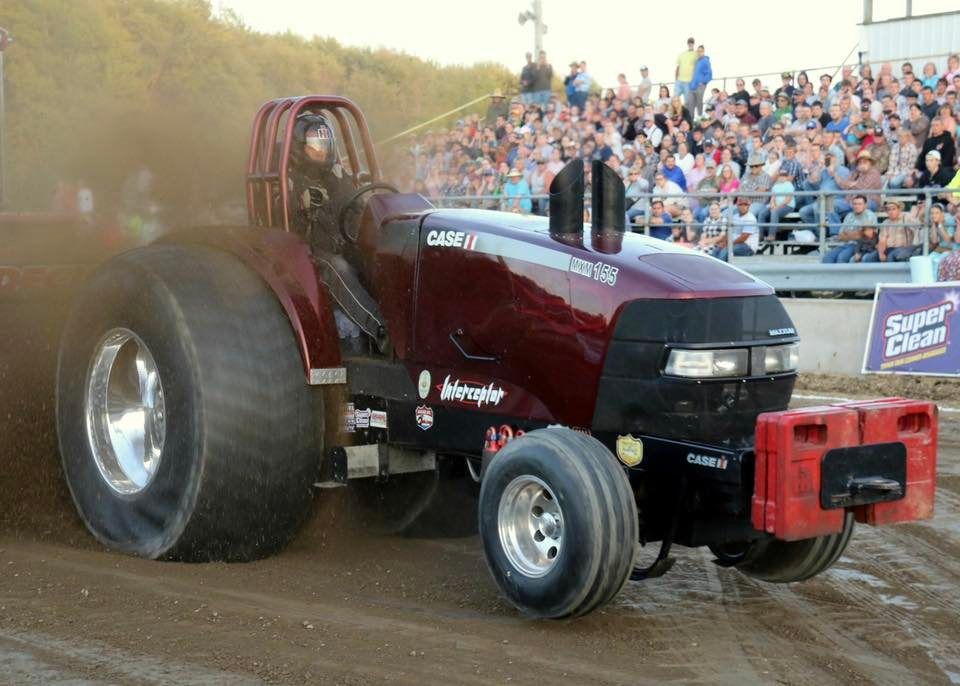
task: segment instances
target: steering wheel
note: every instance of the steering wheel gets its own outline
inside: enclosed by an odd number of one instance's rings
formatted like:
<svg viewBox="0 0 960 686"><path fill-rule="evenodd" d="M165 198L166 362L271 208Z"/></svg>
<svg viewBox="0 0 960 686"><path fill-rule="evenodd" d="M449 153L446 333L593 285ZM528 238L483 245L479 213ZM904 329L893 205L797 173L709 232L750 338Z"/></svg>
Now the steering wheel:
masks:
<svg viewBox="0 0 960 686"><path fill-rule="evenodd" d="M365 184L355 191L342 205L337 218L337 223L340 234L350 245L356 245L359 237L358 226L356 222L348 222L348 218L359 210L359 200L366 195L378 190L386 190L395 193L400 193L394 185L382 182ZM348 230L348 224L353 224L353 231Z"/></svg>

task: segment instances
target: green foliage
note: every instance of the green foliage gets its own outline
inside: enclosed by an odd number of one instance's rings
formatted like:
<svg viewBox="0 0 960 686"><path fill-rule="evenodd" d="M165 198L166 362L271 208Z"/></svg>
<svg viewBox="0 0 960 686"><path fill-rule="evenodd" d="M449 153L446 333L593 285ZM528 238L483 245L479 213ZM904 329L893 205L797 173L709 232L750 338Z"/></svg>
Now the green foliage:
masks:
<svg viewBox="0 0 960 686"><path fill-rule="evenodd" d="M57 179L84 179L95 189L101 209L116 199L124 179L142 163L154 170L164 202L190 208L241 198L250 121L262 101L285 95L328 92L344 95L356 101L366 113L375 141L514 81L512 73L496 64L444 67L393 51L343 47L331 37L308 40L289 33L268 35L254 32L230 12L215 20L206 0L6 0L0 21L16 40L6 51L8 201L17 209L47 207Z"/></svg>

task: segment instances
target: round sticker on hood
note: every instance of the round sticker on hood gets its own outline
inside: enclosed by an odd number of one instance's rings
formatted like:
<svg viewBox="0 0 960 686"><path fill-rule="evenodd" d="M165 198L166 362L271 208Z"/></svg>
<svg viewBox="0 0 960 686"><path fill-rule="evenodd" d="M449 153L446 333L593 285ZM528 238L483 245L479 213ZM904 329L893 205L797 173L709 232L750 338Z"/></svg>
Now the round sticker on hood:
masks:
<svg viewBox="0 0 960 686"><path fill-rule="evenodd" d="M418 387L419 395L421 399L426 399L429 395L431 383L431 373L427 370L422 370L419 376Z"/></svg>

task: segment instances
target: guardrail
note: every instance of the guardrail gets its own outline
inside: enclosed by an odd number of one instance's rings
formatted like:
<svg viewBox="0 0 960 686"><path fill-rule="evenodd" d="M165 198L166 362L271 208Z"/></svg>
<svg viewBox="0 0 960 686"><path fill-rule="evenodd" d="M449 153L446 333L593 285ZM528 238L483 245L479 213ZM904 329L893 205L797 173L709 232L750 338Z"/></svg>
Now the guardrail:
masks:
<svg viewBox="0 0 960 686"><path fill-rule="evenodd" d="M818 236L815 243L784 240L765 241L774 254L777 247L784 249L815 245L823 253L836 242L829 232L828 220L837 198L863 195L872 198L882 196L884 201L894 198L902 198L905 204L912 204L921 198L925 199L923 215L918 221L893 224L879 221L887 216L878 205L874 211L878 218L878 226L904 226L921 230L922 253L927 255L929 248L928 234L930 223L930 212L935 199L955 192L941 188L862 190L796 191L788 194L769 191L738 191L725 194L713 191L686 193L659 193L649 192L633 195L628 203L628 210L636 208L642 212L630 226L633 231L649 235L651 228L649 213L650 202L654 200L668 201L675 198L687 206L702 207L717 199L730 201L723 209L730 217L732 204L736 198L743 197L755 202L769 203L773 195L788 195L794 198L811 198L816 205L815 222L802 222L800 211L795 210L785 216L786 221L757 223L761 236L765 234L764 229L773 229L778 232L809 228ZM544 194L468 196L436 196L427 198L438 207L466 207L508 210L522 201L529 200L539 203L539 211L533 213L546 216L549 196ZM699 228L705 224L702 220L683 224ZM743 259L734 257L732 251L728 251L728 260ZM588 193L585 204L588 213L590 205Z"/></svg>
<svg viewBox="0 0 960 686"><path fill-rule="evenodd" d="M827 219L836 199L853 195L882 196L883 200L900 197L906 204L913 204L924 198L923 214L918 221L884 222L885 212L877 210L878 227L903 226L920 230L921 253L926 256L929 251L930 212L934 200L940 196L955 191L939 188L891 189L818 191L795 191L792 196L812 197L816 207L816 222L803 222L796 211L784 217L789 221L758 223L758 229L774 228L780 232L806 228L814 231L818 238L815 243L784 240L769 241L765 244L771 248L771 255L735 256L731 250L727 250L727 260L768 283L777 291L822 291L855 292L872 291L877 283L910 283L910 268L908 262L822 264L819 259L829 247L838 244L829 233ZM469 207L491 209L502 209L518 200L538 201L543 209L539 214L547 215L549 195L544 194L528 194L506 198L501 195L473 196L445 196L429 198L437 207ZM631 206L656 199L681 198L690 201L711 200L723 195L712 191L675 194L644 193L635 198ZM767 192L737 192L724 195L731 202L738 196L767 202L775 193ZM649 213L645 212L638 217L639 222L629 224L632 231L650 235ZM816 246L820 255L787 254L787 250L801 250ZM589 193L585 200L585 210L590 211ZM704 221L689 223L695 227L703 227ZM775 254L778 247L782 249L782 257Z"/></svg>
<svg viewBox="0 0 960 686"><path fill-rule="evenodd" d="M778 292L791 291L803 291L873 292L877 283L911 283L909 263L902 262L839 264L823 264L819 262L802 262L750 257L738 259L738 267L769 284Z"/></svg>

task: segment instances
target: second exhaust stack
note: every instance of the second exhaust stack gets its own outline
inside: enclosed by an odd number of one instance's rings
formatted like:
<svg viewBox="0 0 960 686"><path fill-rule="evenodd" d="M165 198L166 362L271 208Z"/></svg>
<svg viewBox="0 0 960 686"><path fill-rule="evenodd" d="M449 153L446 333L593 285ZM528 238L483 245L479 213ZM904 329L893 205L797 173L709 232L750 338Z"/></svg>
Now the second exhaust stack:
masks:
<svg viewBox="0 0 960 686"><path fill-rule="evenodd" d="M626 226L625 190L622 178L611 168L599 160L595 160L592 164L592 214L592 228L594 233L601 231L612 231L624 233Z"/></svg>

